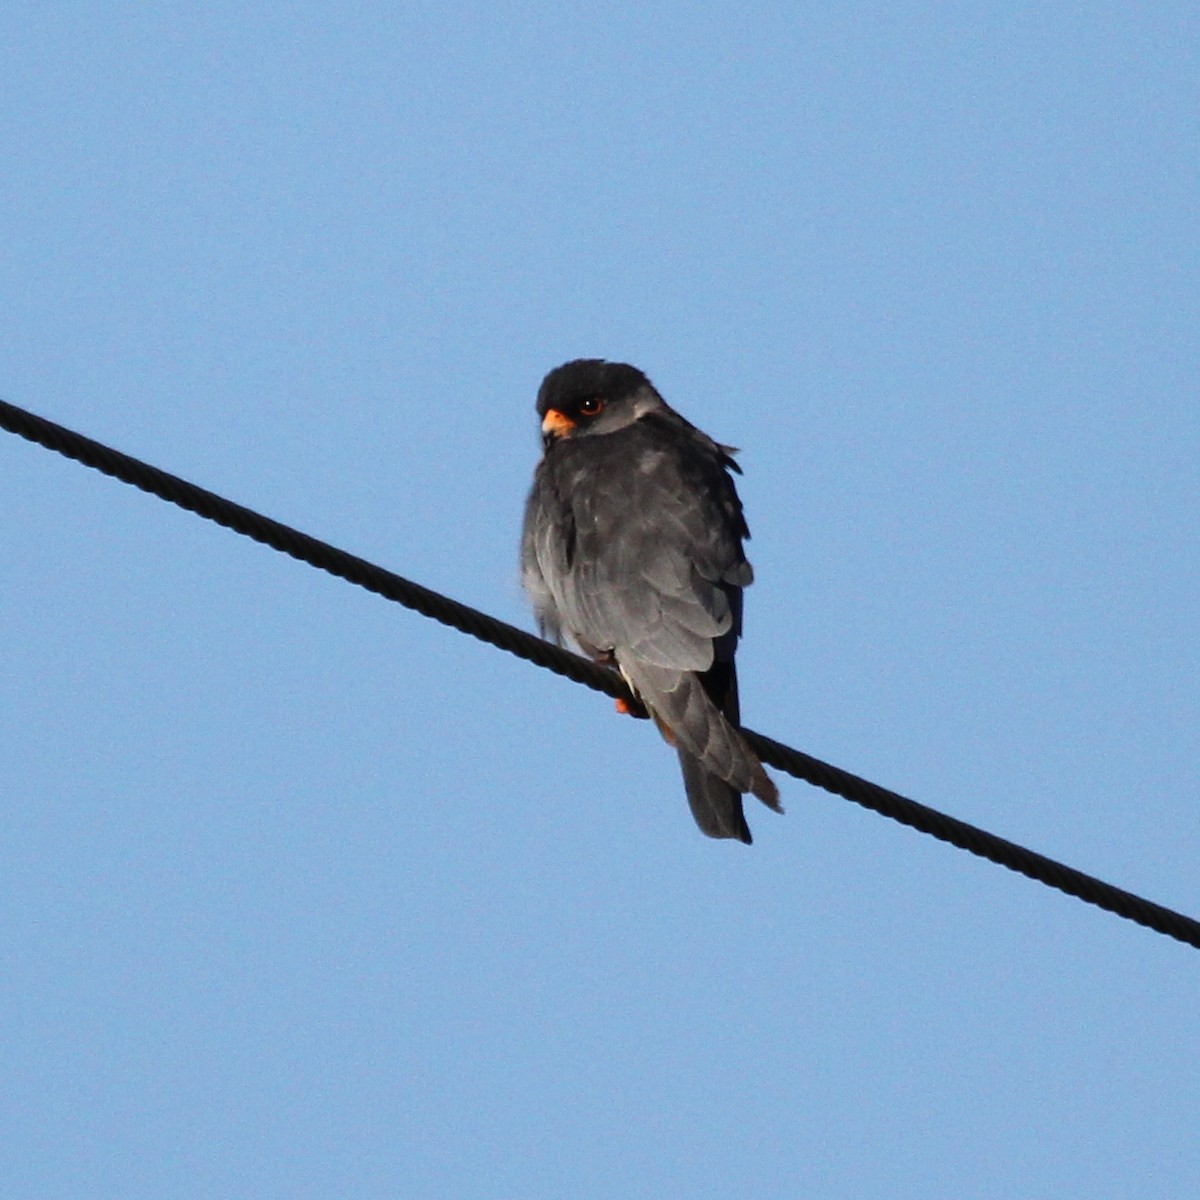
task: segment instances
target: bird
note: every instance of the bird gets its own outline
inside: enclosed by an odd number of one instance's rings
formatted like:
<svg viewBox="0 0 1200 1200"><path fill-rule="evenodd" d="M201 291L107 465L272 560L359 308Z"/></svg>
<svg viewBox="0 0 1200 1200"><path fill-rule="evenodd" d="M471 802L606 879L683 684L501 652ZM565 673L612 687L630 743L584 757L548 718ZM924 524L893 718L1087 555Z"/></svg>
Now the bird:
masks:
<svg viewBox="0 0 1200 1200"><path fill-rule="evenodd" d="M777 788L741 732L735 654L742 627L743 590L754 578L742 546L749 532L733 479L735 450L713 440L669 406L645 374L628 363L586 358L567 362L546 374L537 395L543 450L525 507L521 541L521 577L541 635L561 645L572 643L585 654L620 671L636 702L617 701L618 711L651 718L678 754L687 800L698 828L709 837L752 841L741 798L747 792L781 813Z"/></svg>

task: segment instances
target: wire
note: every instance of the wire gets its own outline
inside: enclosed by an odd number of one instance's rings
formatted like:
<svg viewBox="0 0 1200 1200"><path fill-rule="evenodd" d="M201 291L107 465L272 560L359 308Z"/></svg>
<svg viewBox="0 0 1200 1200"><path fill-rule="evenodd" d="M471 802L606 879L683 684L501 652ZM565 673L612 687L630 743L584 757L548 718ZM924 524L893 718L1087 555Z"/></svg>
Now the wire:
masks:
<svg viewBox="0 0 1200 1200"><path fill-rule="evenodd" d="M620 676L613 670L586 659L200 487L0 399L0 427L338 577L517 656L615 698L633 699ZM748 729L745 735L764 762L793 776L927 834L1185 944L1200 949L1200 922L889 790Z"/></svg>

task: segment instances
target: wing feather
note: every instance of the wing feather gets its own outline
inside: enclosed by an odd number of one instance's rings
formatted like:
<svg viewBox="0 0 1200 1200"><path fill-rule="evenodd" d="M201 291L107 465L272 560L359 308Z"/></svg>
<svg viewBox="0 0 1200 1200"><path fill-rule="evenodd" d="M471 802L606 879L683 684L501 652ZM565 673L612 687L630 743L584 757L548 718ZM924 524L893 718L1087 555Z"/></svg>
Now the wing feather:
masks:
<svg viewBox="0 0 1200 1200"><path fill-rule="evenodd" d="M746 526L720 450L687 435L694 431L644 419L614 434L565 442L542 461L527 511L526 560L536 560L536 570L526 566L525 577L536 610L583 645L606 651L622 648L656 666L701 672L713 664L713 643L734 625L729 593L749 581L750 571L740 544ZM574 561L568 564L565 543L568 528L575 541Z"/></svg>

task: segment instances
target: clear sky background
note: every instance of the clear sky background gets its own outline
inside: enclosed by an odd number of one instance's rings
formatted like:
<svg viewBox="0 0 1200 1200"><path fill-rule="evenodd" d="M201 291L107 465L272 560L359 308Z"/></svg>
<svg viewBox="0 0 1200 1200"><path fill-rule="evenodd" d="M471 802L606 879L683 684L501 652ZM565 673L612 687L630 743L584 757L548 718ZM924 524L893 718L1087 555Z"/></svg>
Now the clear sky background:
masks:
<svg viewBox="0 0 1200 1200"><path fill-rule="evenodd" d="M307 5L17 3L0 9L0 395L507 619L529 625L515 564L521 509L538 449L534 394L546 369L581 354L632 360L697 425L741 449L755 568L742 662L744 716L751 727L1183 911L1200 915L1200 387L1200 11L1194 3ZM783 780L784 818L750 802L754 847L706 841L692 825L671 751L608 701L7 435L0 436L0 1193L8 1200L281 1197L1182 1197L1200 1192L1200 954L795 782Z"/></svg>

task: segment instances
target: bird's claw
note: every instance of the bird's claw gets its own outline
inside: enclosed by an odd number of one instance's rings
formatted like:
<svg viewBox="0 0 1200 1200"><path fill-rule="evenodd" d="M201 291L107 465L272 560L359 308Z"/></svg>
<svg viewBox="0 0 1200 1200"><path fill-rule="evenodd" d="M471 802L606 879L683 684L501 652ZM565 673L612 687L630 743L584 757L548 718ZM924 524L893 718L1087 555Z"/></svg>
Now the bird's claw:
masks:
<svg viewBox="0 0 1200 1200"><path fill-rule="evenodd" d="M616 698L615 703L616 712L621 715L628 715L638 719L647 719L649 715L644 706L635 700L628 700L624 698Z"/></svg>

